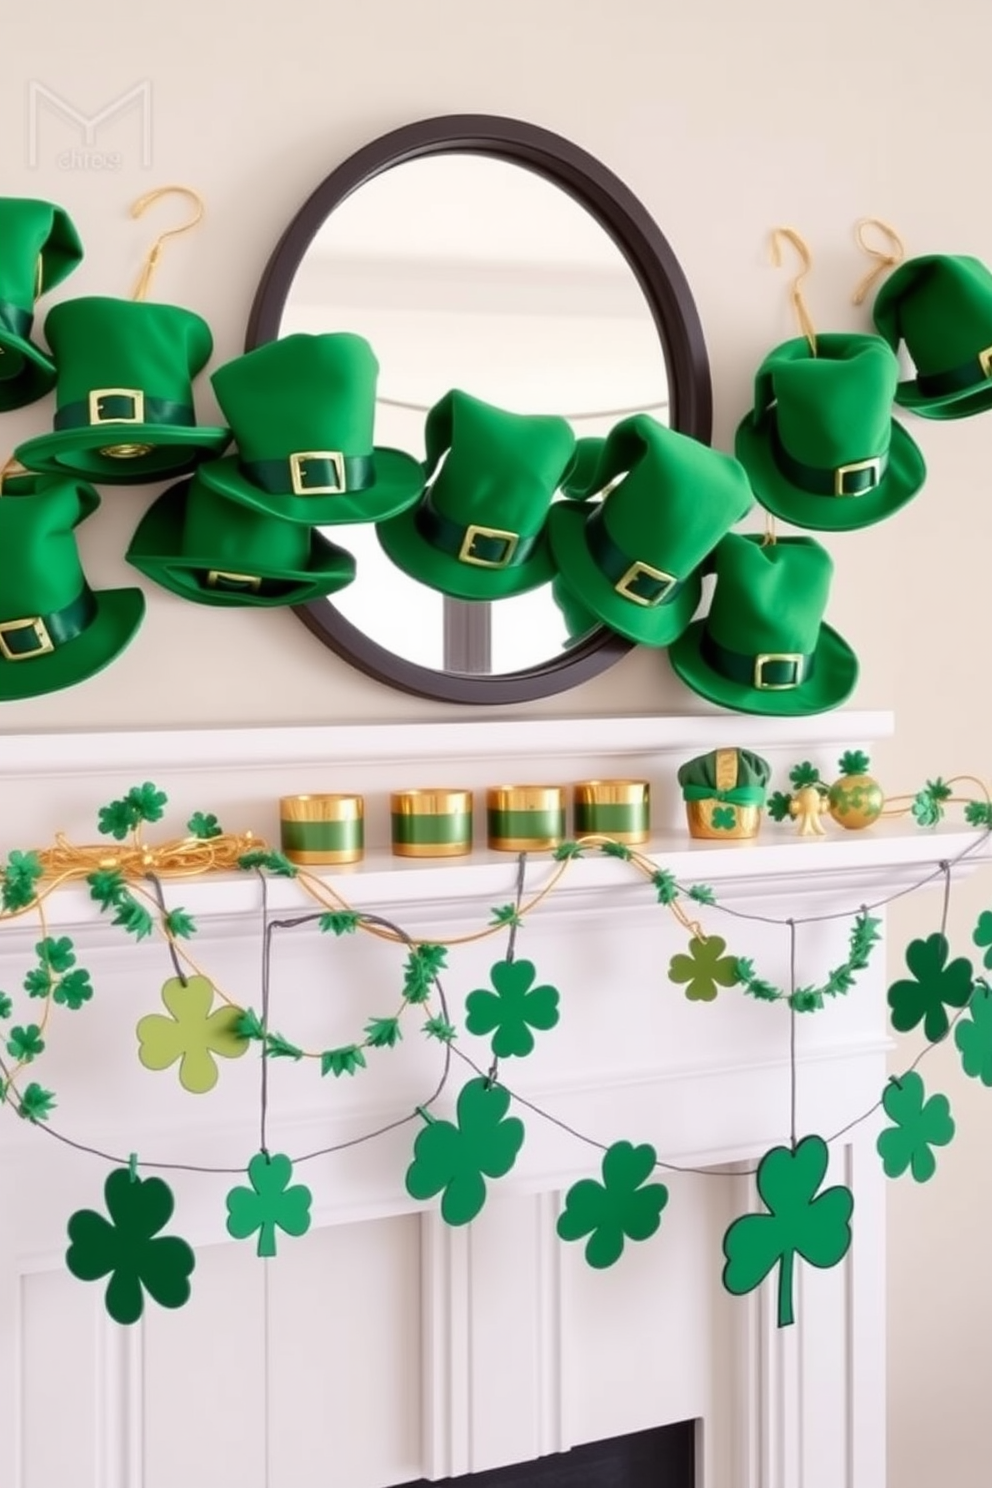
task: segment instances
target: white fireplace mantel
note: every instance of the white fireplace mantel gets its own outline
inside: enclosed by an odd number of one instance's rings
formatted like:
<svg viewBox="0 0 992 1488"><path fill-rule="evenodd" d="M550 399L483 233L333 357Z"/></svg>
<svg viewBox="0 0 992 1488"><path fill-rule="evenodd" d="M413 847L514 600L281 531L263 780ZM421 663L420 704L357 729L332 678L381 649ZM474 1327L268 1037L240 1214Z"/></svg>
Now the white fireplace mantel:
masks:
<svg viewBox="0 0 992 1488"><path fill-rule="evenodd" d="M175 1172L176 1231L198 1248L192 1301L176 1314L151 1308L137 1328L121 1331L103 1315L99 1286L77 1282L64 1271L65 1220L76 1207L99 1207L108 1162L71 1150L0 1110L0 1398L17 1404L0 1483L25 1488L368 1488L468 1473L679 1419L699 1420L699 1488L879 1488L884 1481L884 1185L870 1120L832 1146L832 1176L855 1190L854 1246L845 1264L825 1274L800 1267L795 1327L774 1327L774 1284L739 1300L720 1287L722 1232L755 1202L748 1167L790 1133L789 1013L725 990L714 1005L689 1004L666 973L686 934L629 865L593 854L575 862L518 934L517 951L561 991L561 1022L526 1061L504 1061L499 1078L542 1112L597 1141L651 1141L664 1163L719 1172L673 1173L660 1233L599 1274L554 1233L564 1188L599 1169L596 1149L521 1106L528 1135L517 1163L472 1226L452 1230L404 1191L416 1122L297 1168L313 1192L313 1230L265 1263L226 1235L224 1197L236 1177ZM387 917L417 937L450 940L479 929L514 893L517 859L485 849L441 865L391 858L387 847L389 790L422 785L484 786L635 775L651 780L656 830L647 853L685 884L704 882L737 914L798 919L797 977L816 982L846 957L850 915L912 885L976 867L975 834L954 824L926 832L899 822L811 841L768 821L756 845L690 843L674 778L678 763L712 747L743 744L769 757L779 787L798 758L831 772L842 749L870 746L893 729L887 714L841 713L796 722L720 715L270 730L8 737L0 754L0 851L42 845L57 832L92 843L97 808L138 781L153 780L171 797L160 836L180 836L192 810L216 811L224 827L278 840L278 795L322 789L365 793L369 849L364 862L327 879L355 908ZM225 1064L216 1091L198 1098L181 1091L174 1070L152 1075L136 1063L134 1027L172 972L162 943L135 945L102 918L84 889L64 888L50 901L49 932L71 933L97 993L83 1012L56 1011L41 1076L57 1093L56 1129L115 1157L242 1168L259 1145L259 1065L251 1058ZM418 1035L413 1009L398 1049L369 1051L369 1069L340 1081L285 1061L270 1061L269 1147L296 1156L347 1141L411 1113L436 1087L443 1050ZM368 1018L398 1005L403 952L366 936L337 941L310 925L274 938L272 1025L308 1048L351 1042ZM875 1103L887 1077L884 949L845 999L796 1024L798 1130L829 1136ZM165 883L166 897L198 921L191 953L239 1002L259 1006L261 886L254 874ZM789 980L789 928L729 914L700 907L700 920L780 986ZM444 983L454 1021L506 946L503 936L453 946ZM18 921L0 935L0 987L19 987L38 928ZM290 880L270 880L268 910L280 918L313 908ZM457 1059L437 1109L447 1113L470 1070ZM526 891L539 889L553 867L547 855L527 861ZM488 1044L461 1031L457 1045L485 1065ZM939 896L920 894L921 924L938 923Z"/></svg>

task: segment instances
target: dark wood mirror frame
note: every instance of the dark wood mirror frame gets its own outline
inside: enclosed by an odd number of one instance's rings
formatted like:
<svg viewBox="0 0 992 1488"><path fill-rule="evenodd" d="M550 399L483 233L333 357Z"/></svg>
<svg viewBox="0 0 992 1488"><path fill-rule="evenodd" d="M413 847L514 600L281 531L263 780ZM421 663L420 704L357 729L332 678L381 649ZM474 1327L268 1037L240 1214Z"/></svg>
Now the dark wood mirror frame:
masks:
<svg viewBox="0 0 992 1488"><path fill-rule="evenodd" d="M562 137L527 123L496 116L454 114L412 123L378 138L349 157L318 186L286 228L266 266L250 312L246 338L246 351L278 337L285 306L297 270L314 237L335 208L374 177L401 163L437 154L481 154L525 167L565 191L596 219L626 258L644 294L659 334L668 374L671 427L707 443L711 437L712 401L708 358L699 318L685 275L662 232L634 194L598 160ZM605 627L598 627L566 651L544 663L517 672L488 675L437 671L414 663L383 648L350 623L327 599L295 607L296 614L322 642L357 668L385 684L427 698L465 704L501 704L535 699L567 690L603 672L631 649L632 644Z"/></svg>

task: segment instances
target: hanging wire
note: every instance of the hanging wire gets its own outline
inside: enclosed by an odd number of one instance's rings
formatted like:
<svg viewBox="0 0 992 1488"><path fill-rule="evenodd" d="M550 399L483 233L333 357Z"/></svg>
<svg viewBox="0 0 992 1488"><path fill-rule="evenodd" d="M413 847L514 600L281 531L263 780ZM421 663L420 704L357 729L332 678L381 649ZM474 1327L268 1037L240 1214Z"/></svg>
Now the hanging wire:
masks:
<svg viewBox="0 0 992 1488"><path fill-rule="evenodd" d="M867 217L859 220L855 228L855 238L861 250L876 261L857 286L852 296L852 304L861 305L874 284L885 272L901 263L905 256L905 246L900 236L892 226L877 217ZM881 232L888 241L887 247L880 249L871 245L865 238L866 228L874 228Z"/></svg>
<svg viewBox="0 0 992 1488"><path fill-rule="evenodd" d="M130 211L132 217L139 218L150 205L167 196L178 194L188 198L194 203L194 215L185 222L161 232L148 251L139 274L132 296L135 301L145 300L159 262L164 244L169 238L180 235L194 228L202 219L205 208L203 200L194 189L180 185L169 185L152 190L141 197L132 204Z"/></svg>
<svg viewBox="0 0 992 1488"><path fill-rule="evenodd" d="M817 354L816 334L803 292L802 283L812 267L812 255L807 243L795 229L781 226L773 229L771 235L771 256L773 264L780 269L783 265L782 248L783 238L789 242L801 259L802 267L792 281L789 291L799 330L806 337L813 355Z"/></svg>

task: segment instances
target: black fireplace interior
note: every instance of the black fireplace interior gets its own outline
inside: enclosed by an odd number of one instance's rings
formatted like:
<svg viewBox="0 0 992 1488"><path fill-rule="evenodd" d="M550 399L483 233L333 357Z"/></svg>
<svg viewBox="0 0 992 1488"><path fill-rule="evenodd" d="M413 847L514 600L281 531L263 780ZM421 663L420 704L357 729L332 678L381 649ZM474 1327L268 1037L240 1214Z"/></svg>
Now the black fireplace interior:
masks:
<svg viewBox="0 0 992 1488"><path fill-rule="evenodd" d="M546 1456L533 1461L432 1482L424 1478L403 1485L399 1488L694 1488L694 1446L695 1424L692 1420L577 1447L566 1453Z"/></svg>

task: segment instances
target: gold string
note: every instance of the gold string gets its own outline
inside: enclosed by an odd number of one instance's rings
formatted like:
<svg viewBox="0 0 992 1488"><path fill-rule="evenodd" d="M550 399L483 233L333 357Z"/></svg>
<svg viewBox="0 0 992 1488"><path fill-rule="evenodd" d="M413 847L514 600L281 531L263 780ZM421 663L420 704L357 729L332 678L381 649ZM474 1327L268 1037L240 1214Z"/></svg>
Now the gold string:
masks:
<svg viewBox="0 0 992 1488"><path fill-rule="evenodd" d="M771 235L771 256L773 264L778 268L782 267L782 238L789 241L802 260L802 268L790 284L790 296L800 332L806 337L813 355L817 355L816 335L802 289L802 283L812 267L812 256L808 245L797 231L789 227L780 226L773 229Z"/></svg>
<svg viewBox="0 0 992 1488"><path fill-rule="evenodd" d="M180 185L170 185L150 191L133 203L130 209L131 216L137 218L153 203L166 196L173 194L181 194L191 199L195 207L194 215L186 222L162 232L149 249L143 264L132 296L133 300L143 300L147 294L160 259L163 246L167 239L189 231L199 223L205 211L203 199L191 188Z"/></svg>
<svg viewBox="0 0 992 1488"><path fill-rule="evenodd" d="M878 278L889 269L897 266L905 256L905 247L901 238L894 228L879 218L867 217L859 220L855 228L855 238L861 250L876 261L857 286L852 296L852 303L857 306L862 303ZM889 241L887 250L871 246L865 239L865 230L869 227L874 227L884 234Z"/></svg>
<svg viewBox="0 0 992 1488"><path fill-rule="evenodd" d="M765 529L761 543L761 547L774 546L777 542L777 537L776 520L774 514L765 509Z"/></svg>

